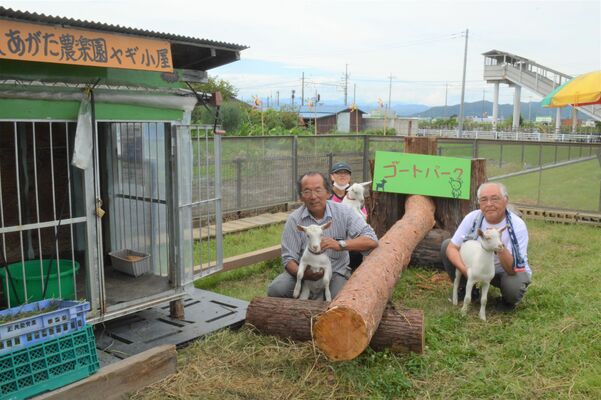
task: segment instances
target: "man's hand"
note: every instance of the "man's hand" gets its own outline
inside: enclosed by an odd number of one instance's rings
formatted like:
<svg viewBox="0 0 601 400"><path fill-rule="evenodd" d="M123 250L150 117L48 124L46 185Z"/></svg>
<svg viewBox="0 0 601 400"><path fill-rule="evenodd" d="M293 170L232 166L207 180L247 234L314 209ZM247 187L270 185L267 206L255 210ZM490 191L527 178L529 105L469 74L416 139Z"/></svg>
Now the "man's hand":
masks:
<svg viewBox="0 0 601 400"><path fill-rule="evenodd" d="M318 271L320 272L315 272L315 271L311 269L311 266L307 266L304 273L303 279L306 280L316 281L322 278L324 274L323 270Z"/></svg>
<svg viewBox="0 0 601 400"><path fill-rule="evenodd" d="M326 250L331 249L331 250L340 251L340 246L338 243L338 241L333 238L325 236L321 238L321 242L320 243L322 250Z"/></svg>

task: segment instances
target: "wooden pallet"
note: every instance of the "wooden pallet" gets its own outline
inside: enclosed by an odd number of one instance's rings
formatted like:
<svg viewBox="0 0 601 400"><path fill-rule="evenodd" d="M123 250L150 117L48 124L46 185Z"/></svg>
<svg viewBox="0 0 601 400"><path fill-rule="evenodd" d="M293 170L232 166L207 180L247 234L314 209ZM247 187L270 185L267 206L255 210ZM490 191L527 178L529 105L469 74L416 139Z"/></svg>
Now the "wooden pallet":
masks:
<svg viewBox="0 0 601 400"><path fill-rule="evenodd" d="M565 210L549 209L526 206L514 205L521 212L523 217L530 219L569 224L583 224L601 227L601 214L598 214L582 212Z"/></svg>

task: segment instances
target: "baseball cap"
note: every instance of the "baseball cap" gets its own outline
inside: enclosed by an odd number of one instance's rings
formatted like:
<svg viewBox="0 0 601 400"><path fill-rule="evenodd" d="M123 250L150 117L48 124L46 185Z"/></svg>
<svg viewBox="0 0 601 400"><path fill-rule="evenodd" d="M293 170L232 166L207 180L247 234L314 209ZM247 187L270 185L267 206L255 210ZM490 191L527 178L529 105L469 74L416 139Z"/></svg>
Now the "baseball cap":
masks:
<svg viewBox="0 0 601 400"><path fill-rule="evenodd" d="M341 162L333 165L330 171L330 173L335 173L342 170L346 170L350 172L348 173L352 173L352 170L349 164L342 162Z"/></svg>

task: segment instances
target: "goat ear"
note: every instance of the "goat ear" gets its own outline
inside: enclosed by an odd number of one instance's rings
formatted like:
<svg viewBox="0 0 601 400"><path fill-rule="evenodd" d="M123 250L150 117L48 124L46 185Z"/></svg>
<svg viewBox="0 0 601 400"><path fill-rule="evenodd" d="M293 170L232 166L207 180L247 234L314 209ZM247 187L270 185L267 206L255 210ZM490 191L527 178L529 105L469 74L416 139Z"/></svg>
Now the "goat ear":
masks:
<svg viewBox="0 0 601 400"><path fill-rule="evenodd" d="M321 224L321 229L324 230L330 227L332 223L332 220L331 220L326 223L322 225Z"/></svg>
<svg viewBox="0 0 601 400"><path fill-rule="evenodd" d="M477 231L478 236L483 237L483 232L479 227Z"/></svg>
<svg viewBox="0 0 601 400"><path fill-rule="evenodd" d="M303 232L305 232L305 227L301 226L302 225L297 225L297 230Z"/></svg>
<svg viewBox="0 0 601 400"><path fill-rule="evenodd" d="M367 182L363 182L362 184L363 186L367 186L371 184L372 182L373 181L369 181Z"/></svg>

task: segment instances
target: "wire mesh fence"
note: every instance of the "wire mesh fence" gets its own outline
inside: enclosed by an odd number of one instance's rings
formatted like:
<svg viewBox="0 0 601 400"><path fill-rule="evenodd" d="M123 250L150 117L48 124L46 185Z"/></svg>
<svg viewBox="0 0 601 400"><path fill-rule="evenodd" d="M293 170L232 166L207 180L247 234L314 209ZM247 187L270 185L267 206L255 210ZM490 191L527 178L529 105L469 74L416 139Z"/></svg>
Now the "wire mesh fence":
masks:
<svg viewBox="0 0 601 400"><path fill-rule="evenodd" d="M223 137L222 178L223 206L224 213L268 207L298 200L296 182L299 176L310 171L327 173L334 163L343 161L351 164L353 180L358 181L370 181L369 160L374 160L376 151L404 152L403 137L394 137L355 135L318 135L320 136ZM469 158L486 158L488 179L501 181L508 186L512 202L521 204L591 212L601 212L601 144L581 142L544 142L477 139L438 138L438 156Z"/></svg>

